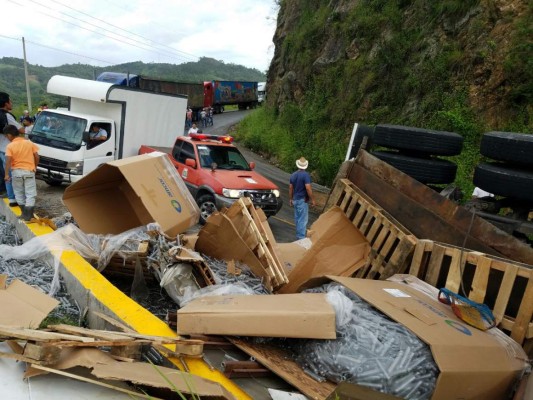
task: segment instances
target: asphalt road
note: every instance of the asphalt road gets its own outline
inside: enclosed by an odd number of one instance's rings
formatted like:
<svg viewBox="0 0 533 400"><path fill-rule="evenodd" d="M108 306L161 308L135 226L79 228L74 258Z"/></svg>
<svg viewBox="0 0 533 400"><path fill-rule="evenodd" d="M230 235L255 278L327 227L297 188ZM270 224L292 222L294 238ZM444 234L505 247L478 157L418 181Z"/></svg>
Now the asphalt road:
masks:
<svg viewBox="0 0 533 400"><path fill-rule="evenodd" d="M257 171L271 180L280 188L282 198L284 203L282 208L276 216L269 218L269 224L277 241L281 243L295 241L295 230L293 220L293 209L289 206L288 191L289 174L270 164L264 159L238 143L235 143L247 160L255 162ZM59 217L68 212L62 201L63 192L66 186L54 187L48 185L42 181L37 181L38 194L35 212L41 217L52 218ZM214 116L214 126L203 128L204 133L220 135L227 134L230 128L252 111L230 111ZM316 220L322 209L329 189L313 184L317 205L316 207L310 207L309 226Z"/></svg>

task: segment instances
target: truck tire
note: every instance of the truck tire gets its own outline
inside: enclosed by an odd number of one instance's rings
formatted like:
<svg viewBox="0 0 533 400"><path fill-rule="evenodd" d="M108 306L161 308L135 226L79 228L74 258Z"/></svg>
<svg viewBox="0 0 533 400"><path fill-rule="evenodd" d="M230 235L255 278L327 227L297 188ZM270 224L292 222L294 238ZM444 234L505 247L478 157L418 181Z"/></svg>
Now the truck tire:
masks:
<svg viewBox="0 0 533 400"><path fill-rule="evenodd" d="M533 201L533 170L522 169L509 165L501 163L480 163L475 168L473 180L474 184L484 190L497 195L519 199Z"/></svg>
<svg viewBox="0 0 533 400"><path fill-rule="evenodd" d="M198 198L197 203L199 207L200 211L200 223L204 225L207 219L213 212L217 211L215 200L214 196L210 194L204 194Z"/></svg>
<svg viewBox="0 0 533 400"><path fill-rule="evenodd" d="M439 131L403 126L380 124L375 127L373 139L374 144L390 148L401 150L405 150L422 153L429 155L438 155L451 156L460 154L462 149L463 139L461 135L451 132Z"/></svg>
<svg viewBox="0 0 533 400"><path fill-rule="evenodd" d="M395 152L375 151L370 153L383 161L384 161L422 183L427 184L447 184L454 181L457 169L457 165L451 161L432 158L425 158L413 157Z"/></svg>
<svg viewBox="0 0 533 400"><path fill-rule="evenodd" d="M480 148L480 153L485 156L494 160L501 161L505 161L509 163L521 165L533 166L533 134L529 134L506 132L499 132L495 131L485 133L482 138Z"/></svg>

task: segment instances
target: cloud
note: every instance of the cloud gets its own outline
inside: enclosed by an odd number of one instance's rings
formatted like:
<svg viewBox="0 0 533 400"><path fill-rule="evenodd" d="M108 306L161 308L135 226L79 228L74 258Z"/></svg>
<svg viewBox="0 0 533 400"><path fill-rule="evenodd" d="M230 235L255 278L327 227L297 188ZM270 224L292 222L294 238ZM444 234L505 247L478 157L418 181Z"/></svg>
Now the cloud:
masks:
<svg viewBox="0 0 533 400"><path fill-rule="evenodd" d="M23 58L21 38L25 37L27 58L29 63L47 66L56 66L68 63L79 63L103 66L134 61L176 63L194 61L203 56L258 69L264 71L268 68L273 51L272 38L274 34L277 11L274 0L103 0L3 0L3 14L10 17L3 19L0 43L2 56Z"/></svg>

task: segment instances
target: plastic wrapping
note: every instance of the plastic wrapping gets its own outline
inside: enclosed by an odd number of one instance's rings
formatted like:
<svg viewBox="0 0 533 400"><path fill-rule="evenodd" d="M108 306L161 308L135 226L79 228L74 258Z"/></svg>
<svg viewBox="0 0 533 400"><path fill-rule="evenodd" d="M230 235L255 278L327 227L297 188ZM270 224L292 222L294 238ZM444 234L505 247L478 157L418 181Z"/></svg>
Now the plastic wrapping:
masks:
<svg viewBox="0 0 533 400"><path fill-rule="evenodd" d="M194 299L207 296L251 294L269 294L268 290L262 285L261 279L255 277L247 266L237 263L234 272L228 270L228 262L208 257L188 249L183 253L180 246L176 246L167 251L167 255L174 256L174 263L168 259L166 264L155 270L156 274L160 280L160 284L171 298L181 307ZM211 272L216 284L203 287L200 287L193 274L193 264L204 262Z"/></svg>
<svg viewBox="0 0 533 400"><path fill-rule="evenodd" d="M33 259L41 257L51 252L60 257L63 250L74 250L80 254L83 258L96 262L99 271L102 271L114 255L124 256L125 251L137 250L134 248L127 248L127 242L136 243L140 241L147 240L151 237L146 233L149 228L151 229L158 228L152 224L130 230L118 235L106 235L86 234L73 224L69 224L51 233L35 237L31 239L19 246L0 245L0 254L7 259Z"/></svg>
<svg viewBox="0 0 533 400"><path fill-rule="evenodd" d="M412 400L425 400L430 398L434 390L439 371L434 361L429 347L415 335L402 325L391 320L348 289L337 283L330 283L305 292L326 292L328 299L335 309L338 320L336 340L311 340L289 341L289 346L295 355L295 360L306 370L335 382L347 381L369 387L375 390Z"/></svg>

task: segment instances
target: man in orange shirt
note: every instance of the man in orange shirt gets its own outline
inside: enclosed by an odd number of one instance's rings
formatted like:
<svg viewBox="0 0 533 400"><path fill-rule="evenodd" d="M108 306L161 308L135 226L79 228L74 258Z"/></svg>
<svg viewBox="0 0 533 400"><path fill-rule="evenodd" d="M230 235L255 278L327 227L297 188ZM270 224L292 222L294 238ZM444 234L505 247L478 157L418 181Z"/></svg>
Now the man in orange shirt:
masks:
<svg viewBox="0 0 533 400"><path fill-rule="evenodd" d="M12 180L12 185L16 200L22 210L21 218L25 221L31 221L33 214L37 192L36 187L35 175L36 167L39 161L38 148L34 143L19 136L19 132L16 126L12 125L8 125L2 130L10 142L6 148L6 166L4 179L8 181Z"/></svg>

